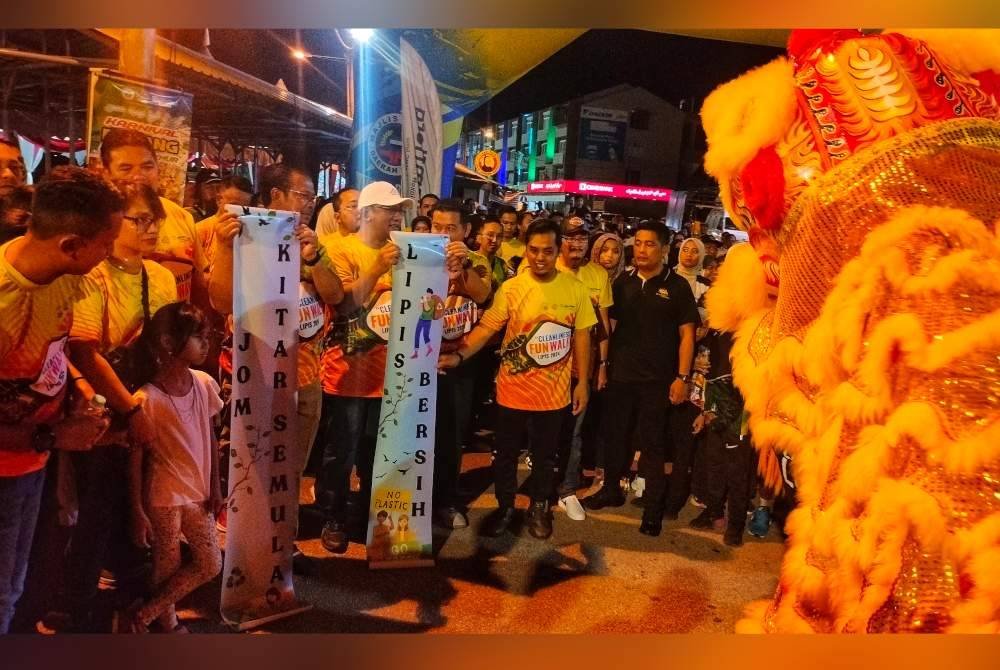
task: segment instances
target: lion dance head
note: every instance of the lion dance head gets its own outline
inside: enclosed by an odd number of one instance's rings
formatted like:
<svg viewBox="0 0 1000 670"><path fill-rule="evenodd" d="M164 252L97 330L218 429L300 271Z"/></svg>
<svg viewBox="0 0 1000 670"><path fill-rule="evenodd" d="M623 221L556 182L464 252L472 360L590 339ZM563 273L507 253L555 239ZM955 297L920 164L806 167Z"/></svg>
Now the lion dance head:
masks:
<svg viewBox="0 0 1000 670"><path fill-rule="evenodd" d="M778 484L772 449L792 454L799 504L786 523L789 539L775 599L752 605L737 630L751 632L1000 632L1000 105L1000 31L889 31L878 34L830 30L793 32L787 55L718 88L705 102L702 117L709 144L704 166L719 182L723 204L736 223L748 231L750 243L731 250L707 302L712 326L735 333L734 378L744 394L765 480Z"/></svg>

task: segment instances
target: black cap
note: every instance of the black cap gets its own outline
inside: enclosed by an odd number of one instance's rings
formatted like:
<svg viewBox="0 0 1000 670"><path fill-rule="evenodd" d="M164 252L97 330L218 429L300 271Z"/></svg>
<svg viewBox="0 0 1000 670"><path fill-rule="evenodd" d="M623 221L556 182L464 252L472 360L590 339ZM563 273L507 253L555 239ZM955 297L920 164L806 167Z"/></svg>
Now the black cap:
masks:
<svg viewBox="0 0 1000 670"><path fill-rule="evenodd" d="M200 186L209 183L221 181L221 176L217 170L206 168L201 168L198 173L195 180L195 185Z"/></svg>
<svg viewBox="0 0 1000 670"><path fill-rule="evenodd" d="M582 235L589 235L591 231L590 225L584 218L577 216L570 216L564 218L561 224L562 236L564 237Z"/></svg>

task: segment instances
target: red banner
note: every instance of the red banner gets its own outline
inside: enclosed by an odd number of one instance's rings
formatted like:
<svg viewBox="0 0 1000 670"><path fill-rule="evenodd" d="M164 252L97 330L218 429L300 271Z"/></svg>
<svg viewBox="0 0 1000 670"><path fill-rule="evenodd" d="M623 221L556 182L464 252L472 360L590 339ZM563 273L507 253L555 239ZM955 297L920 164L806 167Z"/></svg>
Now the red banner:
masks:
<svg viewBox="0 0 1000 670"><path fill-rule="evenodd" d="M589 181L569 180L555 180L542 182L532 182L527 185L527 194L557 194L562 193L584 195L593 195L608 198L660 201L665 202L669 201L672 190L668 188L635 185L615 184Z"/></svg>

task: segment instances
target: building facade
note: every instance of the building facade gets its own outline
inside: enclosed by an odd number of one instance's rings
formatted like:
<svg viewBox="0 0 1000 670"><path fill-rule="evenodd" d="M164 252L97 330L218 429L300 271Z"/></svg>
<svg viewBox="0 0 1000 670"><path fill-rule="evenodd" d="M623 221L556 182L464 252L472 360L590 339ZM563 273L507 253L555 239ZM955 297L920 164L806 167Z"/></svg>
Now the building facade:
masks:
<svg viewBox="0 0 1000 670"><path fill-rule="evenodd" d="M492 148L501 155L501 170L493 179L506 188L525 190L530 182L567 179L674 188L678 181L684 132L687 115L676 107L642 88L625 84L593 93L550 107L526 113L484 128L468 129L463 135L457 158L458 162L471 168L476 154L484 148Z"/></svg>

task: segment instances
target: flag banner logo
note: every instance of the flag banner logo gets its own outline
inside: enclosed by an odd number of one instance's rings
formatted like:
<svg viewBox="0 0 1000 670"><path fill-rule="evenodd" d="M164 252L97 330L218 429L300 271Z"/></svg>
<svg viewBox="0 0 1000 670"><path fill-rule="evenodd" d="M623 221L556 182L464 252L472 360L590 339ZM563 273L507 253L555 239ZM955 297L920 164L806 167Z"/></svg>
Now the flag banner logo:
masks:
<svg viewBox="0 0 1000 670"><path fill-rule="evenodd" d="M392 239L402 250L401 260L393 270L391 301L391 324L388 331L388 353L373 474L367 543L369 568L432 566L432 497L437 381L437 364L445 311L443 298L447 292L448 279L444 264L446 236L415 233L391 232Z"/></svg>
<svg viewBox="0 0 1000 670"><path fill-rule="evenodd" d="M442 168L442 119L441 106L435 82L423 58L406 40L400 38L400 76L402 91L402 137L404 150L402 163L401 186L402 196L418 199L425 193L437 192L440 188Z"/></svg>
<svg viewBox="0 0 1000 670"><path fill-rule="evenodd" d="M301 306L299 245L292 232L299 219L297 213L231 206L226 209L241 216L242 230L234 242L234 294L232 404L226 546L221 607L222 619L242 631L310 608L296 599L292 579L292 555L297 527L300 459L295 457L297 422L297 353Z"/></svg>
<svg viewBox="0 0 1000 670"><path fill-rule="evenodd" d="M105 133L114 128L136 130L148 136L156 153L160 186L163 196L179 204L183 202L192 120L192 95L183 92L102 73L93 72L90 85L88 125L88 165L100 165L100 144Z"/></svg>

